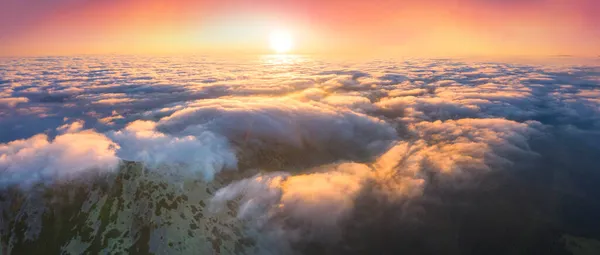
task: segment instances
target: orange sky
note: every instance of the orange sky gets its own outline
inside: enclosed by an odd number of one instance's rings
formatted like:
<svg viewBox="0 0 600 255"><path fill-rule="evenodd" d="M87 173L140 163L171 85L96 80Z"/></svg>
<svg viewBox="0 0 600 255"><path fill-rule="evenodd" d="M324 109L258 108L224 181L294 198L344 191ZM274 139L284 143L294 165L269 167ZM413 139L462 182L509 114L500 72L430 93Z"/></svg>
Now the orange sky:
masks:
<svg viewBox="0 0 600 255"><path fill-rule="evenodd" d="M600 56L600 0L408 0L404 1L380 0L363 1L351 0L234 0L230 1L208 0L53 0L3 0L0 4L0 55L60 55L116 53L120 54L175 53L219 54L255 54L270 53L267 41L268 33L274 29L283 28L290 30L295 39L294 53L324 55L431 56L514 55L548 55L567 54L585 56Z"/></svg>

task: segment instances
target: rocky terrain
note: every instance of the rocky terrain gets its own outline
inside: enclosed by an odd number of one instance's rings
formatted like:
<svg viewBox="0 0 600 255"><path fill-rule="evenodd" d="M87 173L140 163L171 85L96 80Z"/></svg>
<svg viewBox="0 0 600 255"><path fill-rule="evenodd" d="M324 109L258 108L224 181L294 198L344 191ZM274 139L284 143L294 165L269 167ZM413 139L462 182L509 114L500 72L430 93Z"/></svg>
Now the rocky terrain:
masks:
<svg viewBox="0 0 600 255"><path fill-rule="evenodd" d="M235 219L233 210L226 211L229 217L208 212L207 205L212 195L219 186L219 181L208 183L191 180L172 181L154 172L146 171L142 165L134 162L124 162L116 174L94 178L94 180L80 183L61 183L50 186L37 185L26 191L15 187L4 190L0 194L2 254L241 254L253 245L253 240L243 236L241 226Z"/></svg>

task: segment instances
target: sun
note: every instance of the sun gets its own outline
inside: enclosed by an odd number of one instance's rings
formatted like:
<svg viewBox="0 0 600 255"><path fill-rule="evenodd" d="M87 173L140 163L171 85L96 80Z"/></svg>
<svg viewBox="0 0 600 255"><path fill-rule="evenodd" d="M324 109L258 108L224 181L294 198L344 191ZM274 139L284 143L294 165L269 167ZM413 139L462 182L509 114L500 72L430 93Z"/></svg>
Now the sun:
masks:
<svg viewBox="0 0 600 255"><path fill-rule="evenodd" d="M278 53L286 53L290 51L292 49L293 45L293 39L291 33L285 30L275 30L270 33L269 37L269 41L271 49Z"/></svg>

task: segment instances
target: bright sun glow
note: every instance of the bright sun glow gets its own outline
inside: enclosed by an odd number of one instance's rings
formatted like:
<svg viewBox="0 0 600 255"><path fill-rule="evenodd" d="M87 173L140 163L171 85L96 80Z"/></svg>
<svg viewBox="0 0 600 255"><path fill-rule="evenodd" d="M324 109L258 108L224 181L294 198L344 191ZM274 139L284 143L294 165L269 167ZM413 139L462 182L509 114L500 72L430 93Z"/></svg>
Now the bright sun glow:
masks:
<svg viewBox="0 0 600 255"><path fill-rule="evenodd" d="M283 30L276 30L278 31L273 31L270 33L269 40L271 49L278 53L284 53L288 52L292 49L293 45L292 35L287 31Z"/></svg>

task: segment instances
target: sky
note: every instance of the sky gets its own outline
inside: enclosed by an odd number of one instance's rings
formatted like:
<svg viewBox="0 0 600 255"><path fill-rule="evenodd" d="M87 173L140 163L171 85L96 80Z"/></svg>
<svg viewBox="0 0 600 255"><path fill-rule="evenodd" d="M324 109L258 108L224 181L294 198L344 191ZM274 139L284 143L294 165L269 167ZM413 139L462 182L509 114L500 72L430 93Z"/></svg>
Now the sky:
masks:
<svg viewBox="0 0 600 255"><path fill-rule="evenodd" d="M600 56L600 29L596 28L600 21L600 2L593 0L453 0L401 1L383 0L361 1L355 0L307 1L241 0L224 1L208 0L148 0L105 0L5 0L0 3L0 56L100 54L166 54L170 53L195 54L263 54L272 53L268 46L268 35L272 30L283 29L289 31L294 37L293 53L341 56L476 56L487 55L502 56L525 55L538 56L559 55Z"/></svg>

